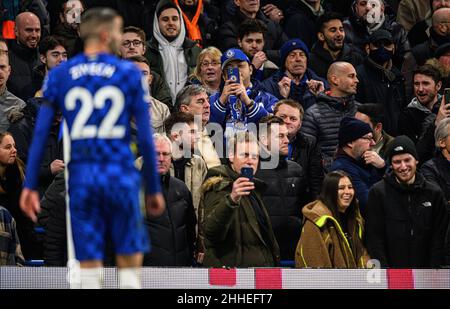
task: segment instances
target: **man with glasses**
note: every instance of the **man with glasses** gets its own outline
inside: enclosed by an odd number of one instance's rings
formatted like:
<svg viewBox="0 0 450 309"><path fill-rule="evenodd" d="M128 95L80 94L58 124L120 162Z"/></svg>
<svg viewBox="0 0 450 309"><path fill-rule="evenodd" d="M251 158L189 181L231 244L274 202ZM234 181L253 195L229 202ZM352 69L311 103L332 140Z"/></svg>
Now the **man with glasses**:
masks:
<svg viewBox="0 0 450 309"><path fill-rule="evenodd" d="M344 117L341 121L338 135L339 143L335 161L331 164L331 171L339 170L343 170L351 176L357 198L359 202L361 214L365 218L367 200L369 189L382 178L385 170L385 161L374 151L370 150L375 144L373 137L373 131L369 124L357 119L350 117Z"/></svg>
<svg viewBox="0 0 450 309"><path fill-rule="evenodd" d="M160 217L156 217L150 216L144 219L151 241L151 252L144 255L143 266L191 266L193 262L195 242L196 236L195 232L196 220L191 194L184 182L178 178L171 175L171 171L173 150L171 140L165 135L155 133L153 136L155 147L157 167L166 204L166 209Z"/></svg>
<svg viewBox="0 0 450 309"><path fill-rule="evenodd" d="M145 32L141 29L133 26L129 26L124 28L122 38L122 43L120 47L120 51L122 58L129 58L133 56L139 55L143 56L146 51L145 41L146 39Z"/></svg>

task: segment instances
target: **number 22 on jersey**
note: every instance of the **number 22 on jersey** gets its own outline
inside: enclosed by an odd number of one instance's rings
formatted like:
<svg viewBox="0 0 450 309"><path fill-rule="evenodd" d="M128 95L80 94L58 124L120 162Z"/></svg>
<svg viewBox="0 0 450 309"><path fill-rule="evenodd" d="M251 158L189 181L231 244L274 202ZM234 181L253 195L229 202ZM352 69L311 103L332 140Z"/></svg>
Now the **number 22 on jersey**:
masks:
<svg viewBox="0 0 450 309"><path fill-rule="evenodd" d="M70 134L72 140L95 138L112 139L120 139L124 137L126 130L125 126L116 124L123 111L125 103L125 99L122 91L118 88L114 86L106 86L101 88L93 96L86 88L80 87L74 87L66 94L65 101L65 107L68 111L72 111L76 109L76 103L78 100L81 104L80 109L74 119ZM111 107L99 125L88 125L87 123L95 109L103 109L107 100L111 100Z"/></svg>

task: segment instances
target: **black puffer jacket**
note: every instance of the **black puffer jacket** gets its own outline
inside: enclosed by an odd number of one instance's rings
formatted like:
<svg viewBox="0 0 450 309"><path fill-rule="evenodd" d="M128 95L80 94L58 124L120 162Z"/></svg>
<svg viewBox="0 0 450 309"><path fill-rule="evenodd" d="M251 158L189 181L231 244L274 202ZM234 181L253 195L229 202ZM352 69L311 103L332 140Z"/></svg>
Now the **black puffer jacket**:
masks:
<svg viewBox="0 0 450 309"><path fill-rule="evenodd" d="M302 222L302 208L305 204L306 198L306 180L302 167L297 163L290 160L280 157L278 166L273 169L258 169L255 176L264 181L267 186L261 197L268 213L274 233L280 248L281 259L286 260L294 260L296 246L300 237Z"/></svg>
<svg viewBox="0 0 450 309"><path fill-rule="evenodd" d="M66 226L65 180L63 171L56 176L54 181L45 193L41 201L41 212L39 215L39 224L45 229L43 258L46 266L65 266L67 262L67 249Z"/></svg>
<svg viewBox="0 0 450 309"><path fill-rule="evenodd" d="M393 60L394 60L394 64L397 68L401 68L405 54L411 49L409 43L406 32L402 25L396 22L394 17L385 15L385 20L379 29L384 29L391 33L392 36L395 43L396 48ZM365 50L364 46L367 42L370 35L364 22L357 18L353 11L349 18L343 22L345 33L345 40L347 43L351 43L356 47L361 49L362 54L365 54Z"/></svg>
<svg viewBox="0 0 450 309"><path fill-rule="evenodd" d="M357 108L356 102L353 97L332 97L324 93L320 93L316 99L316 104L309 108L305 114L301 130L305 134L316 138L318 145L321 150L323 157L323 165L326 171L330 167L338 144L338 132L341 120L346 116L354 116L356 112Z"/></svg>
<svg viewBox="0 0 450 309"><path fill-rule="evenodd" d="M306 186L307 192L306 202L311 202L316 199L320 192L324 176L323 161L322 154L320 149L318 146L316 138L304 134L298 131L296 138L291 143L292 150L290 159L298 163L302 166L307 182Z"/></svg>
<svg viewBox="0 0 450 309"><path fill-rule="evenodd" d="M270 20L260 11L257 14L256 19L261 20L266 25L268 29L264 39L265 41L264 50L271 61L279 65L280 59L279 50L284 42L288 40L281 27L276 23ZM237 9L236 15L230 20L225 22L219 27L218 34L219 41L218 39L219 46L222 51L223 52L229 48L235 47L239 47L237 42L239 25L248 18Z"/></svg>
<svg viewBox="0 0 450 309"><path fill-rule="evenodd" d="M363 64L357 67L356 70L359 81L358 87L358 91L356 95L356 99L363 104L366 103L376 103L384 105L384 114L383 129L389 134L393 136L397 136L397 130L398 118L402 108L406 106L406 101L404 85L404 79L400 71L393 66L390 72L394 74L393 80L390 80L382 70L374 66L370 60L366 58Z"/></svg>
<svg viewBox="0 0 450 309"><path fill-rule="evenodd" d="M190 266L193 264L195 243L195 232L196 218L191 194L186 186L181 180L165 175L162 179L163 190L166 203L166 210L159 218L147 218L145 221L150 235L151 243L151 252L144 256L144 266Z"/></svg>
<svg viewBox="0 0 450 309"><path fill-rule="evenodd" d="M435 268L444 264L444 241L448 224L448 216L446 210L446 204L441 190L426 180L421 174L417 172L415 182L409 185L399 183L393 173L388 174L384 179L374 185L369 192L367 208L366 243L369 254L373 259L378 259L382 267L399 268Z"/></svg>

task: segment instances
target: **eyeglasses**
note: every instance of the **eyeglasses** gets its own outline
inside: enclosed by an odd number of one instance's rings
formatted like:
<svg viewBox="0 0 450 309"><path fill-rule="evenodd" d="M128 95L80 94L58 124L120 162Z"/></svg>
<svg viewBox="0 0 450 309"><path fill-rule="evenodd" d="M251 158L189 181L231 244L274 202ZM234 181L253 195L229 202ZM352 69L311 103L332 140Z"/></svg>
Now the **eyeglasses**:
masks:
<svg viewBox="0 0 450 309"><path fill-rule="evenodd" d="M123 42L122 41L122 46L123 46L127 48L129 48L132 43L134 47L138 47L142 45L143 43L143 42L139 40L135 40L131 41L127 40Z"/></svg>
<svg viewBox="0 0 450 309"><path fill-rule="evenodd" d="M211 66L215 67L220 65L220 63L215 61L211 62L208 62L204 61L206 62L201 62L201 67L205 68L211 65Z"/></svg>

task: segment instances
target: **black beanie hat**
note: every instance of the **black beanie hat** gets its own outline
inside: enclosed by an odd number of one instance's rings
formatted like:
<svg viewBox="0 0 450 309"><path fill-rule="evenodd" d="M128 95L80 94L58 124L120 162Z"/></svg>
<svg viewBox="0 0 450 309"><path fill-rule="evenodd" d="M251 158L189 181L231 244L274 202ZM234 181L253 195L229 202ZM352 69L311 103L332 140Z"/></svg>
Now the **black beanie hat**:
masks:
<svg viewBox="0 0 450 309"><path fill-rule="evenodd" d="M356 140L360 138L369 133L373 133L372 128L366 123L358 119L351 117L346 116L341 120L339 129L338 133L339 147L345 146L346 144Z"/></svg>
<svg viewBox="0 0 450 309"><path fill-rule="evenodd" d="M391 161L393 156L399 154L407 153L412 155L416 160L418 160L418 156L415 144L414 143L410 138L404 135L400 135L402 136L398 136L391 142L387 151L387 158Z"/></svg>

